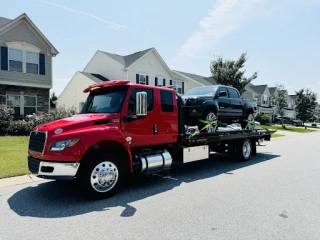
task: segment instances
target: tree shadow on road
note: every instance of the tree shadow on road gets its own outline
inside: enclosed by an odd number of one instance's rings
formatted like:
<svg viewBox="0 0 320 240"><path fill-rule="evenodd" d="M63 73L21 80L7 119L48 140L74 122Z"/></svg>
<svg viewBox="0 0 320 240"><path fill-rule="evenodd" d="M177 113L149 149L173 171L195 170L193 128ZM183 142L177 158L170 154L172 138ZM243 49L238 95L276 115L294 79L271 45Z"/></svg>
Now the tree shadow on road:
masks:
<svg viewBox="0 0 320 240"><path fill-rule="evenodd" d="M234 162L228 156L216 154L207 160L195 162L187 164L174 164L172 170L167 173L153 175L149 177L140 176L133 178L114 196L104 200L90 201L83 199L74 181L52 181L41 183L36 186L29 186L19 191L7 200L11 209L20 216L24 216L42 218L61 218L79 215L96 211L104 211L114 207L121 206L125 208L121 215L123 217L129 217L134 215L137 210L129 204L173 189L180 186L183 183L188 183L203 179L210 178L223 174L232 174L231 171L267 161L279 157L279 155L274 155L270 153L264 153L253 156L249 162Z"/></svg>

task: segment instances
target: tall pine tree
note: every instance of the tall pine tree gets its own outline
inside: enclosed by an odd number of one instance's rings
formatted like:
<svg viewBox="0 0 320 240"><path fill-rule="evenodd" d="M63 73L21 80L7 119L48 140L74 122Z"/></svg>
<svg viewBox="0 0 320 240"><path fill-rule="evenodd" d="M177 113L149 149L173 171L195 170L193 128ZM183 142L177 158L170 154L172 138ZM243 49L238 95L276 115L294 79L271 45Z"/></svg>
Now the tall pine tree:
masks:
<svg viewBox="0 0 320 240"><path fill-rule="evenodd" d="M295 104L296 118L299 119L304 122L308 121L310 119L314 116L317 104L317 97L315 93L308 89L300 89L302 90L296 92L297 97L295 101Z"/></svg>

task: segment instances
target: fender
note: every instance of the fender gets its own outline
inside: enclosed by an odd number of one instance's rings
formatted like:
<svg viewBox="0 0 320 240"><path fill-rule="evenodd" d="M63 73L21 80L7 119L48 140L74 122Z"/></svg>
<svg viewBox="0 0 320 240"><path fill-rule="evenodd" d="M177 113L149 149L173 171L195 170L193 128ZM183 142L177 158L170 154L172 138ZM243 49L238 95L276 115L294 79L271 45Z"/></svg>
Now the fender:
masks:
<svg viewBox="0 0 320 240"><path fill-rule="evenodd" d="M206 100L208 101L204 101L201 106L200 106L198 111L201 116L205 111L207 108L208 107L214 107L212 108L216 109L217 113L218 116L219 111L219 107L216 101L212 100Z"/></svg>
<svg viewBox="0 0 320 240"><path fill-rule="evenodd" d="M97 143L103 141L108 140L115 141L123 145L127 151L130 158L129 160L132 164L132 157L129 144L123 135L118 126L111 126L101 125L99 126L92 126L80 129L76 129L59 134L49 137L44 150L43 154L36 154L29 151L29 154L34 157L45 160L51 161L70 162L81 161L82 158L87 151L89 149ZM74 138L78 138L79 140L74 146L67 148L63 151L57 152L50 151L50 146L55 142Z"/></svg>

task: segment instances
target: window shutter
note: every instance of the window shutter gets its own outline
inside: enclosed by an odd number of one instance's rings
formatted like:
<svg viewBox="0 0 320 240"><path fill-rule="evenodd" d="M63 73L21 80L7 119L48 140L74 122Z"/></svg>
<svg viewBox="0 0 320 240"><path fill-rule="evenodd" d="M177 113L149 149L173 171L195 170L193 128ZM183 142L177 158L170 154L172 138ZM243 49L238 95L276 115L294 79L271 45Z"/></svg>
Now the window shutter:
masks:
<svg viewBox="0 0 320 240"><path fill-rule="evenodd" d="M170 86L172 86L172 80L170 80Z"/></svg>
<svg viewBox="0 0 320 240"><path fill-rule="evenodd" d="M139 74L136 74L136 83L139 84Z"/></svg>
<svg viewBox="0 0 320 240"><path fill-rule="evenodd" d="M184 94L184 82L182 82L182 94Z"/></svg>
<svg viewBox="0 0 320 240"><path fill-rule="evenodd" d="M3 46L1 46L1 70L8 70L8 48Z"/></svg>
<svg viewBox="0 0 320 240"><path fill-rule="evenodd" d="M158 84L158 79L159 78L155 77L155 86L159 85Z"/></svg>
<svg viewBox="0 0 320 240"><path fill-rule="evenodd" d="M148 78L148 76L146 76L146 85L149 85Z"/></svg>
<svg viewBox="0 0 320 240"><path fill-rule="evenodd" d="M166 82L164 78L163 80L163 86L165 87L166 86Z"/></svg>
<svg viewBox="0 0 320 240"><path fill-rule="evenodd" d="M45 55L43 53L39 53L39 74L41 75L45 75Z"/></svg>

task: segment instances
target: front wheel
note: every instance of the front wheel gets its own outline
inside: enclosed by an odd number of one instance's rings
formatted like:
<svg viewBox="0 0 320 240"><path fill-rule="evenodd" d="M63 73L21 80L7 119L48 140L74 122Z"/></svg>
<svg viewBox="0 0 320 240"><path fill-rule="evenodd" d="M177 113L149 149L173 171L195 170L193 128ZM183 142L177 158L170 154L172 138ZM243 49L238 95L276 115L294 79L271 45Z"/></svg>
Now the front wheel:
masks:
<svg viewBox="0 0 320 240"><path fill-rule="evenodd" d="M245 129L251 130L254 129L255 125L254 121L254 117L253 113L249 112L248 112L245 117L242 123L242 128Z"/></svg>
<svg viewBox="0 0 320 240"><path fill-rule="evenodd" d="M86 159L86 162L80 172L79 179L80 186L84 191L83 193L88 197L96 199L101 199L109 197L113 195L118 189L121 184L124 177L124 169L123 165L119 159L115 156L110 154L93 154L90 159Z"/></svg>
<svg viewBox="0 0 320 240"><path fill-rule="evenodd" d="M207 110L203 115L203 120L207 123L203 123L201 127L201 129L203 129L208 133L214 133L216 131L217 127L217 120L218 120L216 112L213 110Z"/></svg>

